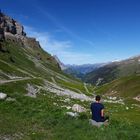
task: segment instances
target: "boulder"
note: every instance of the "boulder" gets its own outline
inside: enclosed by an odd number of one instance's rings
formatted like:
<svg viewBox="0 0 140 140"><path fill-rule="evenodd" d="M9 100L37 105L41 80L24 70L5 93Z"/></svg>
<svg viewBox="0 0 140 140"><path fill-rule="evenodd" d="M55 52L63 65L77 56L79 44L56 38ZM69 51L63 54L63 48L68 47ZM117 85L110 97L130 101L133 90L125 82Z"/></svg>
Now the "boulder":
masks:
<svg viewBox="0 0 140 140"><path fill-rule="evenodd" d="M102 122L97 122L94 120L90 119L89 122L92 126L100 127L104 125L107 126L109 124L108 121Z"/></svg>
<svg viewBox="0 0 140 140"><path fill-rule="evenodd" d="M0 92L0 100L4 100L7 96L7 94Z"/></svg>
<svg viewBox="0 0 140 140"><path fill-rule="evenodd" d="M37 92L38 94L39 89L36 89L33 85L27 84L27 88L25 89L29 92L25 95L33 98L36 98L37 96Z"/></svg>
<svg viewBox="0 0 140 140"><path fill-rule="evenodd" d="M74 104L72 107L72 109L73 111L81 113L82 112L86 112L86 109L85 108L78 104Z"/></svg>

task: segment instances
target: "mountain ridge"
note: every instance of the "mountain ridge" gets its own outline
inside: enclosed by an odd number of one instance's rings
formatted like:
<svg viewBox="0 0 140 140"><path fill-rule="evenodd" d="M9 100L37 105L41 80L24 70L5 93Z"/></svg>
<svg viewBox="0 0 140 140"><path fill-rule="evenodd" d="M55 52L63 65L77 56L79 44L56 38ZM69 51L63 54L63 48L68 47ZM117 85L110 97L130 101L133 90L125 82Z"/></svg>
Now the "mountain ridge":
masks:
<svg viewBox="0 0 140 140"><path fill-rule="evenodd" d="M100 77L102 80L101 84L105 84L107 82L111 82L111 81L121 77L123 77L136 74L140 74L140 55L136 55L138 56L134 56L124 60L110 63L96 70L86 74L84 78L84 81L88 82L93 83L95 84L98 80Z"/></svg>

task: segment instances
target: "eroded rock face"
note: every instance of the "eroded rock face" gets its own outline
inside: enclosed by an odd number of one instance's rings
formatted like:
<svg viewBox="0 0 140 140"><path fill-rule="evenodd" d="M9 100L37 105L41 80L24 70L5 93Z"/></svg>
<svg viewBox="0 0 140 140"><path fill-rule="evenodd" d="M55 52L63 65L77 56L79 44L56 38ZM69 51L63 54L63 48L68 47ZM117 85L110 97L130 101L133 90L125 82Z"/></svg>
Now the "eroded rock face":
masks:
<svg viewBox="0 0 140 140"><path fill-rule="evenodd" d="M0 40L3 40L4 38L4 29L2 28L0 28Z"/></svg>
<svg viewBox="0 0 140 140"><path fill-rule="evenodd" d="M37 48L35 47L41 48L39 42L35 40L37 39L33 38L26 37L26 33L24 31L24 27L18 22L8 16L7 16L0 11L0 41L4 39L7 40L9 40L20 43L24 46L26 47Z"/></svg>
<svg viewBox="0 0 140 140"><path fill-rule="evenodd" d="M24 37L23 39L22 37L22 40L25 46L27 47L31 47L32 49L37 48L41 48L41 47L38 41L37 42L35 38L28 37Z"/></svg>
<svg viewBox="0 0 140 140"><path fill-rule="evenodd" d="M17 41L17 39L15 35L9 32L4 32L4 38L7 40L11 40L15 42Z"/></svg>
<svg viewBox="0 0 140 140"><path fill-rule="evenodd" d="M0 41L5 40L10 40L15 42L19 42L19 43L23 44L22 40L25 36L26 38L26 32L25 34L24 29L22 25L18 22L11 18L12 17L7 16L0 11Z"/></svg>
<svg viewBox="0 0 140 140"><path fill-rule="evenodd" d="M24 29L22 25L17 22L15 22L16 32L16 34L21 35L25 35L23 31Z"/></svg>
<svg viewBox="0 0 140 140"><path fill-rule="evenodd" d="M16 34L24 36L26 35L24 32L23 26L13 19L8 16L4 15L1 11L0 14L0 28L2 28L4 32L8 32L15 35Z"/></svg>

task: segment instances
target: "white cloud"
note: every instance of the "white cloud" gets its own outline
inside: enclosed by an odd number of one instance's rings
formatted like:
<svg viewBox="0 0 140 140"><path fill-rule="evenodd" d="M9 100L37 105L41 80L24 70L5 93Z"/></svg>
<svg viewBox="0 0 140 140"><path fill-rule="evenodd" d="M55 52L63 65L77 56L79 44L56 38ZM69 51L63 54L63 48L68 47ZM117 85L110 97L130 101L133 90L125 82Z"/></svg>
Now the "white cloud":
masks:
<svg viewBox="0 0 140 140"><path fill-rule="evenodd" d="M77 65L90 63L94 63L94 59L93 55L89 54L81 53L71 52L63 51L59 53L61 55L58 55L60 59L64 62L66 63L64 64L77 64Z"/></svg>
<svg viewBox="0 0 140 140"><path fill-rule="evenodd" d="M73 46L74 47L71 41L67 40L63 41L59 41L53 38L53 36L47 32L39 32L37 31L33 28L26 26L24 26L28 36L35 37L40 43L40 44L44 50L45 50L53 55L57 55L63 63L68 64L78 64L93 63L94 60L93 55L89 54L87 54L79 52L75 52L70 50Z"/></svg>

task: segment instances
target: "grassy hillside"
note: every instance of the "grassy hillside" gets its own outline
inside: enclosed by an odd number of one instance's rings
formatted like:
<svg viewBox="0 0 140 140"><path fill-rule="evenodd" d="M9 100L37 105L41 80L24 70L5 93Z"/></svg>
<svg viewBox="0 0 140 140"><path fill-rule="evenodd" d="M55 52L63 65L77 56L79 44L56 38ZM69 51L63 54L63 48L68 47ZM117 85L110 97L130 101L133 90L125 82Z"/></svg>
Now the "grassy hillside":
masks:
<svg viewBox="0 0 140 140"><path fill-rule="evenodd" d="M5 41L1 43L2 49L6 51L0 51L0 75L1 79L6 80L10 80L10 77L15 77L19 78L28 77L33 78L38 77L49 80L49 81L58 83L58 84L62 85L63 82L63 87L71 88L71 90L74 90L74 88L81 90L81 92L85 91L82 82L73 78L72 76L67 75L60 70L59 66L56 61L51 55L46 52L45 52L40 48L35 48L33 49L29 47L24 47L22 46L18 43L10 41ZM37 57L38 54L40 54L40 58ZM69 85L71 86L66 86Z"/></svg>
<svg viewBox="0 0 140 140"><path fill-rule="evenodd" d="M133 99L133 98L138 96L139 94L140 96L140 76L138 75L134 75L126 77L125 77L115 80L110 83L109 83L97 88L96 91L98 94L102 94L110 96L121 97L125 99L127 101L131 101L131 102L140 104L139 102Z"/></svg>
<svg viewBox="0 0 140 140"><path fill-rule="evenodd" d="M92 126L87 122L90 117L89 111L85 114L81 114L78 118L72 118L66 115L67 109L60 106L70 105L76 102L74 99L67 103L65 101L64 103L65 97L61 97L42 90L35 99L25 96L26 92L25 87L27 82L32 84L41 85L42 81L37 79L36 80L20 81L20 82L5 84L0 86L0 91L7 93L9 97L16 99L16 101L0 101L0 139L9 138L9 139L26 140L47 140L45 139L54 140L94 140L92 139L98 140L102 139L107 140L126 140L124 139L130 140L135 138L135 140L139 140L140 136L139 132L140 130L140 115L138 106L128 110L125 109L125 105L113 104L105 103L106 109L109 113L111 118L109 126L98 128ZM80 102L88 109L90 105L90 102ZM132 105L128 104L126 105L130 107ZM18 88L12 88L16 86Z"/></svg>

